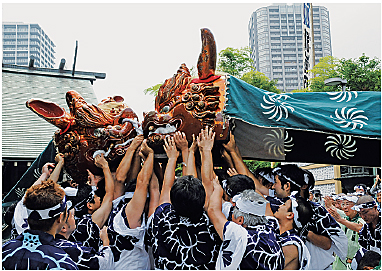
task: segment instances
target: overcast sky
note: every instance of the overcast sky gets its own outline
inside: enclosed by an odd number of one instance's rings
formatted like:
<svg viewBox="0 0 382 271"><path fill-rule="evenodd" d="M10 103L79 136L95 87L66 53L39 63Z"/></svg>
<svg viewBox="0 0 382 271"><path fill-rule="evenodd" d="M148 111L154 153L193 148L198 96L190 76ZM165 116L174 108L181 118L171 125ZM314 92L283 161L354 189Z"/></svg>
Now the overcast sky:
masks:
<svg viewBox="0 0 382 271"><path fill-rule="evenodd" d="M210 29L214 35L217 45L217 51L230 47L238 48L248 46L248 25L251 14L257 9L272 4L264 2L236 4L228 3L188 4L170 3L166 4L152 3L139 4L127 3L106 4L98 3L69 4L46 3L39 4L19 3L2 3L2 22L38 23L55 44L56 69L62 57L66 59L66 69L72 69L76 39L79 45L75 71L101 72L106 74L106 79L98 79L93 86L99 101L109 96L120 95L124 97L127 104L134 109L142 121L142 112L154 109L153 96L143 94L143 90L161 82L175 74L181 63L186 63L187 67L196 66L201 47L200 29L205 27ZM368 56L381 58L381 4L377 2L368 4L344 3L331 4L321 3L312 4L328 7L329 13L333 57L341 58L357 58L364 53Z"/></svg>

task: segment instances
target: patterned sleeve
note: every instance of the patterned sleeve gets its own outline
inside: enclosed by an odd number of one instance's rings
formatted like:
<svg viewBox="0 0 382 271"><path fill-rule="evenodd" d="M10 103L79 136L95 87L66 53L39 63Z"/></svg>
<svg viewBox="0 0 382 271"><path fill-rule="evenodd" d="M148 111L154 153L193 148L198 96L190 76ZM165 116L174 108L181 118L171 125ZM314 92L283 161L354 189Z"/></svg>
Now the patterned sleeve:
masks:
<svg viewBox="0 0 382 271"><path fill-rule="evenodd" d="M311 225L310 230L315 233L321 235L325 236L330 238L332 242L331 250L337 254L342 260L346 259L348 247L348 240L343 230L331 215L327 211L323 206L317 203L311 202L314 214L313 217L313 222L309 225Z"/></svg>
<svg viewBox="0 0 382 271"><path fill-rule="evenodd" d="M238 269L244 255L246 248L248 239L247 238L247 230L241 226L233 222L227 221L224 227L223 232L223 243L219 252L219 253L216 265L216 270L231 269Z"/></svg>
<svg viewBox="0 0 382 271"><path fill-rule="evenodd" d="M77 223L77 226L69 238L70 241L77 242L81 242L83 246L90 247L94 248L97 252L102 245L102 242L99 235L100 235L100 230L97 224L95 224L92 220L92 219L91 215L86 215Z"/></svg>
<svg viewBox="0 0 382 271"><path fill-rule="evenodd" d="M341 228L339 225L332 216L328 213L324 207L319 204L312 202L311 201L313 211L314 213L313 217L312 222L310 225L310 229L308 229L317 234L326 236L330 238L332 234L333 235L337 235L340 230L341 232Z"/></svg>

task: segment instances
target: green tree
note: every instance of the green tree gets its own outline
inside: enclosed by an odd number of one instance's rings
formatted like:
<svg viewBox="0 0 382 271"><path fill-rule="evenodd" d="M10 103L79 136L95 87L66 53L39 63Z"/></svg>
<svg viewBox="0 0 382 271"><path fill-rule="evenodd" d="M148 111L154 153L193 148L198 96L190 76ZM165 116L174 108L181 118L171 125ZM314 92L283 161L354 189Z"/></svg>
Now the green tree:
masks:
<svg viewBox="0 0 382 271"><path fill-rule="evenodd" d="M351 91L381 91L381 72L380 59L376 58L371 59L364 54L357 59L341 59L340 64L338 70L341 75L343 75L343 78L347 80L347 88Z"/></svg>
<svg viewBox="0 0 382 271"><path fill-rule="evenodd" d="M342 90L340 86L325 86L324 81L329 78L340 77L342 78L341 74L338 72L339 60L332 56L328 56L321 58L319 63L312 68L309 72L310 72L315 76L309 80L309 86L310 91L315 92L329 92Z"/></svg>
<svg viewBox="0 0 382 271"><path fill-rule="evenodd" d="M231 47L227 47L227 48L219 52L219 58L217 70L223 72L228 73L236 77L240 77L242 74L251 70L253 61L250 57L250 51L249 47L239 48L241 49L236 49Z"/></svg>
<svg viewBox="0 0 382 271"><path fill-rule="evenodd" d="M255 70L251 70L251 71L245 73L240 79L251 85L252 85L261 89L276 93L280 93L280 90L276 88L277 80L271 80L266 76L262 73Z"/></svg>
<svg viewBox="0 0 382 271"><path fill-rule="evenodd" d="M346 59L344 58L340 59L330 56L328 56L321 58L319 63L309 70L315 76L309 80L309 90L304 89L298 91L326 92L335 91L341 91L342 89L340 85L334 86L325 86L324 81L329 78L339 77L347 80L346 86L349 91L381 91L381 73L380 60L376 58L371 59L364 54L357 59Z"/></svg>
<svg viewBox="0 0 382 271"><path fill-rule="evenodd" d="M258 168L263 167L271 167L271 162L267 161L248 160L247 160L243 160L244 162L247 166L250 171L253 172ZM275 167L277 167L280 163L281 162L276 162L274 166Z"/></svg>

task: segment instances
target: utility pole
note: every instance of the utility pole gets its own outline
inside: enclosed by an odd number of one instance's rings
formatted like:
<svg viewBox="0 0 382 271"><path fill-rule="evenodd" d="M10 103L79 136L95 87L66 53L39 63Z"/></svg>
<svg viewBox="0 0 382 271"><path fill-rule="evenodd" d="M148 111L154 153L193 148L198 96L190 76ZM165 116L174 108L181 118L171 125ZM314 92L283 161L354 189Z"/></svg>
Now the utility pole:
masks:
<svg viewBox="0 0 382 271"><path fill-rule="evenodd" d="M314 32L313 15L313 6L311 2L310 4L310 13L311 29L311 36L312 52L312 63L311 70L315 65L315 54L314 37ZM312 74L313 77L316 77L314 76L316 75Z"/></svg>
<svg viewBox="0 0 382 271"><path fill-rule="evenodd" d="M78 43L78 41L76 41L75 53L73 67L72 72L72 76L74 76L75 70L76 61L77 57Z"/></svg>

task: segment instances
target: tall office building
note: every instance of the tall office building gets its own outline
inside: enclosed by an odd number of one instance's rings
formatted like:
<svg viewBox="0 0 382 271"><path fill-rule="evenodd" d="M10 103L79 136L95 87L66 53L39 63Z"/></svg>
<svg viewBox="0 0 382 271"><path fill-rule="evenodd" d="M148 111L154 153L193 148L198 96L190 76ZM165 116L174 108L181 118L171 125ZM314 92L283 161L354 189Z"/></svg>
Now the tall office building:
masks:
<svg viewBox="0 0 382 271"><path fill-rule="evenodd" d="M251 57L254 61L255 68L271 79L278 79L277 88L285 92L303 88L303 11L304 5L300 3L298 4L277 4L257 9L251 16L249 24L249 44L251 51ZM330 27L328 10L322 6L313 6L313 25L314 35L315 63L317 64L321 57L332 55Z"/></svg>
<svg viewBox="0 0 382 271"><path fill-rule="evenodd" d="M16 23L12 23L2 22L3 34L3 58L2 63L7 64L13 64L27 66L29 62L30 57L34 56L34 66L37 67L53 68L55 64L54 49L55 45L44 31L38 24Z"/></svg>

